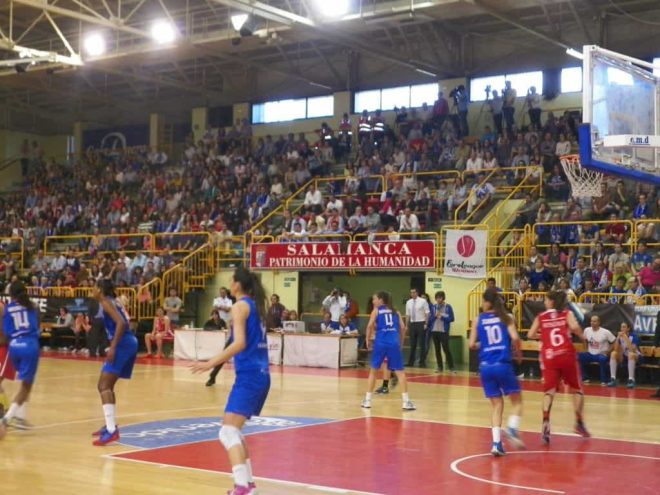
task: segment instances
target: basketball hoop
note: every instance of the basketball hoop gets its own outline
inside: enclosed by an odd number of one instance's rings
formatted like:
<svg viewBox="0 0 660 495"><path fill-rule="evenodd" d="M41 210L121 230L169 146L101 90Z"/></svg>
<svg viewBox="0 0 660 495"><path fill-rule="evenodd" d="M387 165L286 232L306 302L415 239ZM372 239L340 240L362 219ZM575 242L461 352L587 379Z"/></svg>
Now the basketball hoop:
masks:
<svg viewBox="0 0 660 495"><path fill-rule="evenodd" d="M572 196L577 198L602 197L602 191L601 186L603 177L603 173L590 170L581 166L579 155L565 155L560 158L563 169L572 187Z"/></svg>

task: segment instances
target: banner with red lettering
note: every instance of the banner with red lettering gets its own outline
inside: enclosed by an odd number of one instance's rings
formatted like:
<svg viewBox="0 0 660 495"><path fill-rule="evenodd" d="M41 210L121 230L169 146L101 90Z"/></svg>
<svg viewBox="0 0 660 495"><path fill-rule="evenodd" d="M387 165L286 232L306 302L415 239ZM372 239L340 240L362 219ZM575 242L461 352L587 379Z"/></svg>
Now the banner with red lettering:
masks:
<svg viewBox="0 0 660 495"><path fill-rule="evenodd" d="M251 270L290 270L311 271L376 270L380 271L395 270L431 270L435 268L435 242L431 240L402 241L346 242L304 242L251 244Z"/></svg>
<svg viewBox="0 0 660 495"><path fill-rule="evenodd" d="M487 255L487 240L488 232L485 230L447 230L445 238L445 260L444 275L465 278L485 278L487 269L486 257Z"/></svg>

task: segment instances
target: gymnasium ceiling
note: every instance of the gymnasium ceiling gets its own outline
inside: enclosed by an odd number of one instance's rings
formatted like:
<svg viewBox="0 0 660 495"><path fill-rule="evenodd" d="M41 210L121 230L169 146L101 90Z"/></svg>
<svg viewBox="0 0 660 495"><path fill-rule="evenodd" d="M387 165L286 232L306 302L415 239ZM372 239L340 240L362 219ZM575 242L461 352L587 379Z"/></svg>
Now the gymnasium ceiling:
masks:
<svg viewBox="0 0 660 495"><path fill-rule="evenodd" d="M579 48L584 44L596 44L637 57L660 56L660 0L351 0L351 13L337 21L320 16L316 0L0 0L0 127L43 133L70 132L73 121L82 120L94 126L146 122L148 112L161 111L171 123L188 120L190 108L285 97L327 94L333 91L427 82L445 78L570 65L578 62L564 54L567 47ZM158 46L150 37L151 24L158 18L174 23L178 32L176 42ZM108 44L105 55L88 57L81 46L87 34L100 33ZM242 37L231 27L230 15L248 11L254 36ZM11 61L26 55L26 47L38 61L19 74Z"/></svg>

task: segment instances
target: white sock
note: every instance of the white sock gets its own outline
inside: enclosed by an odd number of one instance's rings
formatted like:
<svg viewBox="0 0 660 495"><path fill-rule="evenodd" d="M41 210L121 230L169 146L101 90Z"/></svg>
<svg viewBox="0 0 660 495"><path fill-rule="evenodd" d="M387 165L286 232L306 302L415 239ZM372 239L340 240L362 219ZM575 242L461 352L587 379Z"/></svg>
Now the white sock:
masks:
<svg viewBox="0 0 660 495"><path fill-rule="evenodd" d="M499 443L501 440L501 428L499 427L492 427L492 431L493 443Z"/></svg>
<svg viewBox="0 0 660 495"><path fill-rule="evenodd" d="M238 486L247 487L249 483L248 480L248 468L246 464L240 464L232 467L233 479L234 477L234 483Z"/></svg>
<svg viewBox="0 0 660 495"><path fill-rule="evenodd" d="M106 424L106 428L108 432L112 433L116 430L115 409L115 404L103 404L103 410Z"/></svg>
<svg viewBox="0 0 660 495"><path fill-rule="evenodd" d="M404 403L409 401L409 394L407 393L402 393L402 399Z"/></svg>
<svg viewBox="0 0 660 495"><path fill-rule="evenodd" d="M24 402L23 404L19 406L17 411L16 412L16 418L23 420L27 419L26 418L26 412L27 402Z"/></svg>
<svg viewBox="0 0 660 495"><path fill-rule="evenodd" d="M371 392L367 392L365 395L365 400L367 401L371 401L372 397L372 393Z"/></svg>
<svg viewBox="0 0 660 495"><path fill-rule="evenodd" d="M12 402L7 412L5 413L4 420L8 422L15 417L20 407L17 403L13 402Z"/></svg>
<svg viewBox="0 0 660 495"><path fill-rule="evenodd" d="M254 481L252 468L251 461L250 459L246 459L246 465L248 472L248 481L249 483L253 483Z"/></svg>
<svg viewBox="0 0 660 495"><path fill-rule="evenodd" d="M611 379L614 380L616 379L617 363L618 362L614 359L610 359L610 369Z"/></svg>
<svg viewBox="0 0 660 495"><path fill-rule="evenodd" d="M520 425L521 417L515 415L511 415L508 420L508 427L515 430L518 430Z"/></svg>
<svg viewBox="0 0 660 495"><path fill-rule="evenodd" d="M635 380L635 369L636 361L632 359L628 358L628 369L629 379Z"/></svg>

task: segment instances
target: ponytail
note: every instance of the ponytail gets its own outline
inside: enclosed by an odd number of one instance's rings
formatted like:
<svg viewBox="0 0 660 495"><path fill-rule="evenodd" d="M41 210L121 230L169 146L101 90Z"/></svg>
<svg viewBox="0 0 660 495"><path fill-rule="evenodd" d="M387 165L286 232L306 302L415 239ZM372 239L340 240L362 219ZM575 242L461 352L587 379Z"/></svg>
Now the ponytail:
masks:
<svg viewBox="0 0 660 495"><path fill-rule="evenodd" d="M235 270L233 278L235 282L239 283L243 292L251 297L254 301L260 319L265 322L267 317L266 302L266 295L262 283L257 275L243 267L240 267Z"/></svg>
<svg viewBox="0 0 660 495"><path fill-rule="evenodd" d="M508 326L512 323L512 319L510 315L505 306L503 297L498 293L496 289L490 288L483 292L483 300L487 302L491 305L492 310L499 318L502 322Z"/></svg>
<svg viewBox="0 0 660 495"><path fill-rule="evenodd" d="M10 296L15 300L22 306L29 310L35 309L25 286L22 282L16 281L11 284L10 289Z"/></svg>

